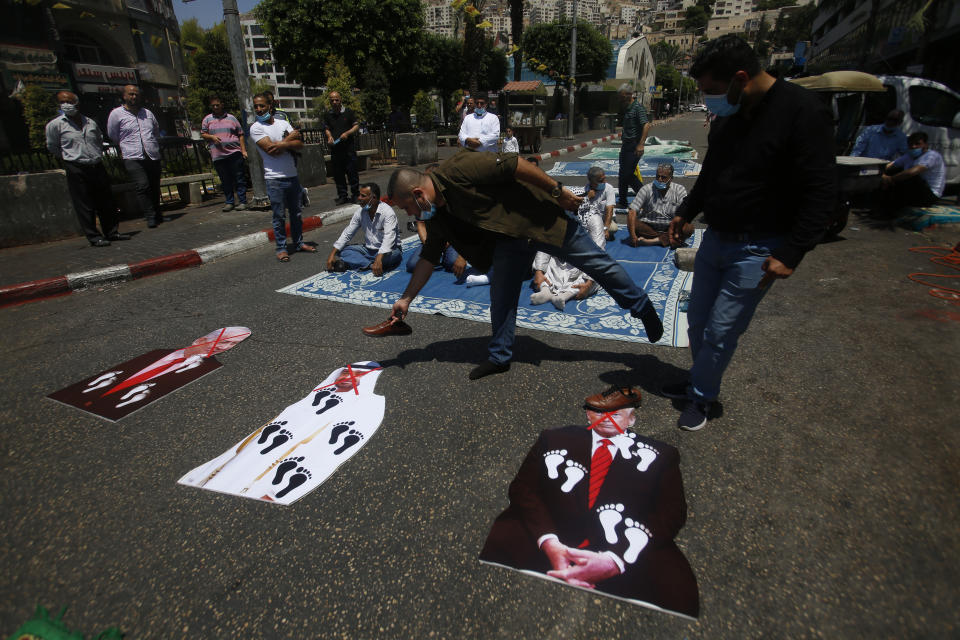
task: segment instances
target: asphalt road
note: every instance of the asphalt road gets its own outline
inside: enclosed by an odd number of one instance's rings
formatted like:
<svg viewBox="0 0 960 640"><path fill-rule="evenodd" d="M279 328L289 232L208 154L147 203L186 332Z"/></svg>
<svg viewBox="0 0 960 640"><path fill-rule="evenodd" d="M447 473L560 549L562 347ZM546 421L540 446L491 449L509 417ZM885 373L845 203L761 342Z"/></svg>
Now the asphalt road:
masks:
<svg viewBox="0 0 960 640"><path fill-rule="evenodd" d="M384 310L277 294L275 290L317 272L341 225L309 233L322 251L279 264L268 246L204 266L0 311L1 516L5 524L0 543L0 633L9 634L39 605L70 606L65 622L90 634L115 624L133 638L532 638L957 637L960 505L957 413L960 309L928 295L927 288L906 279L912 271L943 271L909 247L958 242L953 230L924 235L853 219L840 240L816 248L790 280L776 284L759 309L723 381L723 415L695 434L675 429L678 409L655 390L688 366L688 351L521 329L511 372L472 383L466 373L483 358L488 325L414 313L410 337L378 340L362 337L358 328L382 320ZM479 563L476 558L494 517L506 506L507 485L541 429L584 422L581 399L613 383L638 384L645 393L638 430L679 448L690 515L677 541L699 577L702 616L695 623ZM177 486L180 475L226 450L345 363L368 358L387 364L376 389L386 397L386 417L375 437L318 489L288 508ZM219 358L224 367L115 424L45 399L46 394L154 348L177 348L225 324L249 326L254 335ZM699 113L658 128L654 134L704 142Z"/></svg>

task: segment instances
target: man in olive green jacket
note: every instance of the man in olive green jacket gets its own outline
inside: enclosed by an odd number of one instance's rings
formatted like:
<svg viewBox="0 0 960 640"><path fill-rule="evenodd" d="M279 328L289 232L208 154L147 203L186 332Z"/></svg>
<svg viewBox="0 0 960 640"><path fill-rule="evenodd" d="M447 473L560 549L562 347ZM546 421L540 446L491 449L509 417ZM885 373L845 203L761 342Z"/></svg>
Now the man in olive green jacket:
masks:
<svg viewBox="0 0 960 640"><path fill-rule="evenodd" d="M474 153L463 151L444 162L429 175L408 167L395 171L389 181L388 196L392 203L425 223L427 238L409 284L393 307L393 319L401 320L406 316L410 303L429 279L440 260L444 244L448 242L480 272L491 269L490 310L493 337L488 347L490 357L470 373L471 380L508 370L515 336L517 307L523 280L527 277L535 252L542 251L570 263L583 271L608 292L620 306L642 321L649 340L654 343L662 337L663 329L659 316L643 289L636 285L622 267L595 244L569 211L576 211L582 200L534 165L512 153Z"/></svg>

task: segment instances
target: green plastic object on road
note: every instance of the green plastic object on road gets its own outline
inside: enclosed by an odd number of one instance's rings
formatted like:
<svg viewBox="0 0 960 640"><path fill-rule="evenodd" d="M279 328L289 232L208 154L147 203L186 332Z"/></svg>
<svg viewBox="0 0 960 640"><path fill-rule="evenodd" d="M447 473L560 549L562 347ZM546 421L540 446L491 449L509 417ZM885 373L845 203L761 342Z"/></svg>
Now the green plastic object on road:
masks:
<svg viewBox="0 0 960 640"><path fill-rule="evenodd" d="M10 636L8 640L85 640L85 636L80 631L71 631L63 624L62 619L68 607L63 607L55 618L51 618L47 609L42 606L38 605L33 617L24 623ZM90 640L122 640L124 634L114 627L110 627L94 637Z"/></svg>

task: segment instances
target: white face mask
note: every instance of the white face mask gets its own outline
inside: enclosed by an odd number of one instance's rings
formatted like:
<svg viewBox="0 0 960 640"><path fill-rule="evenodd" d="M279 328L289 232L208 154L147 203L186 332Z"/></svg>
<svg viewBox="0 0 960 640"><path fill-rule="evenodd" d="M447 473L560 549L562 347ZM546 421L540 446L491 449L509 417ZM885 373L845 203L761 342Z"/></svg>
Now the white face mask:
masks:
<svg viewBox="0 0 960 640"><path fill-rule="evenodd" d="M76 116L79 112L78 106L72 103L61 103L60 106L61 111L67 116L70 117Z"/></svg>

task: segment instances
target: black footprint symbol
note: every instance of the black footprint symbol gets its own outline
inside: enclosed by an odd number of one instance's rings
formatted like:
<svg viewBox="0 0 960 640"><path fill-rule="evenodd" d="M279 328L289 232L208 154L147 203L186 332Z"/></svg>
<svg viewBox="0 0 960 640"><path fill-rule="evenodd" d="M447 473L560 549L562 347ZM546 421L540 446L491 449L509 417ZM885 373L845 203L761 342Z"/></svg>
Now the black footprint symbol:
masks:
<svg viewBox="0 0 960 640"><path fill-rule="evenodd" d="M299 463L303 461L305 457L301 456L297 457L288 458L281 462L277 468L276 475L272 482L273 485L277 485L281 483L285 475L291 470L297 467Z"/></svg>
<svg viewBox="0 0 960 640"><path fill-rule="evenodd" d="M356 423L353 421L337 423L331 430L331 436L328 444L332 445L336 443L342 433L346 431L349 427L354 425Z"/></svg>
<svg viewBox="0 0 960 640"><path fill-rule="evenodd" d="M362 439L363 435L358 431L350 429L348 434L344 437L342 446L338 449L334 451L335 455L339 455Z"/></svg>
<svg viewBox="0 0 960 640"><path fill-rule="evenodd" d="M298 467L295 474L291 476L287 486L276 494L276 498L282 498L291 491L297 487L303 484L312 477L310 471L303 467Z"/></svg>
<svg viewBox="0 0 960 640"><path fill-rule="evenodd" d="M262 431L260 436L257 441L257 444L263 444L268 441L269 436L280 429L283 425L287 424L287 421L280 422L274 422L267 425Z"/></svg>
<svg viewBox="0 0 960 640"><path fill-rule="evenodd" d="M319 415L336 406L343 402L343 399L333 391L325 390L317 393L311 406L317 407L323 400L324 404L315 414Z"/></svg>
<svg viewBox="0 0 960 640"><path fill-rule="evenodd" d="M266 448L260 451L261 454L266 454L285 443L286 442L291 439L293 434L287 430L281 429L277 435L274 438L271 444Z"/></svg>

